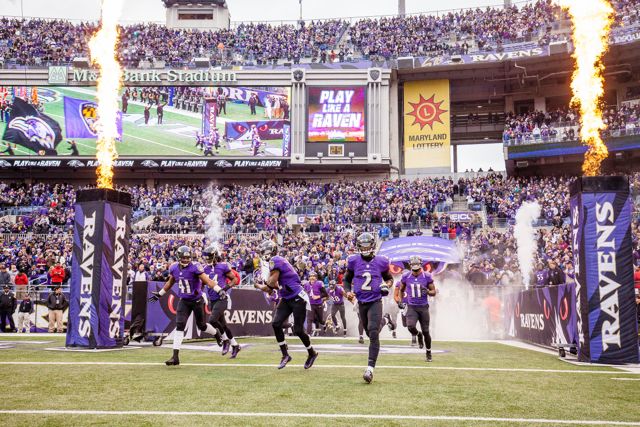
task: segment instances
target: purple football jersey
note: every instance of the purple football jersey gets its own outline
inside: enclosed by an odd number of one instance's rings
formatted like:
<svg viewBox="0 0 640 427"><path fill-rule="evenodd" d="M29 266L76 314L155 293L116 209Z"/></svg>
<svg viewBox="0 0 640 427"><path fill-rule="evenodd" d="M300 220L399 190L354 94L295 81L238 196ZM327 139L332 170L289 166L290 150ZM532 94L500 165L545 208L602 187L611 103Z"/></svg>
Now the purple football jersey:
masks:
<svg viewBox="0 0 640 427"><path fill-rule="evenodd" d="M329 289L329 295L331 300L333 301L334 305L339 305L344 304L344 289L340 286L335 286L337 287L333 290Z"/></svg>
<svg viewBox="0 0 640 427"><path fill-rule="evenodd" d="M546 270L540 270L536 272L536 285L539 287L543 287L547 285L548 283L549 277L548 270L544 269Z"/></svg>
<svg viewBox="0 0 640 427"><path fill-rule="evenodd" d="M230 266L225 262L220 262L213 265L207 265L204 267L204 271L210 279L214 279L216 276L218 285L222 288L224 288L227 280L226 274L231 271ZM211 288L207 287L206 288L207 295L210 301L215 301L220 298L218 293ZM227 294L231 292L230 290L227 290Z"/></svg>
<svg viewBox="0 0 640 427"><path fill-rule="evenodd" d="M422 306L428 305L428 299L427 290L429 284L433 283L430 273L424 271L416 276L411 272L405 272L402 277L401 282L406 285L405 292L407 296L407 302L409 305Z"/></svg>
<svg viewBox="0 0 640 427"><path fill-rule="evenodd" d="M363 259L361 255L357 254L349 257L348 262L347 269L353 272L352 289L357 298L358 302L366 303L376 301L382 298L380 288L383 283L382 273L389 271L389 260L387 257L378 255L367 261Z"/></svg>
<svg viewBox="0 0 640 427"><path fill-rule="evenodd" d="M312 283L308 281L309 289L307 292L309 295L310 305L322 305L323 303L322 294L323 296L322 290L324 286L323 282L317 280ZM321 297L317 299L315 299L312 297ZM306 291L306 286L305 289Z"/></svg>
<svg viewBox="0 0 640 427"><path fill-rule="evenodd" d="M280 256L275 256L270 259L269 266L270 272L276 270L280 272L278 281L280 289L279 290L279 295L281 299L288 300L293 299L303 292L303 288L298 274L288 261L284 258Z"/></svg>
<svg viewBox="0 0 640 427"><path fill-rule="evenodd" d="M202 283L199 276L204 273L203 266L199 263L191 263L186 267L181 267L177 261L170 266L169 271L178 286L178 296L183 299L190 300L198 300L202 295Z"/></svg>

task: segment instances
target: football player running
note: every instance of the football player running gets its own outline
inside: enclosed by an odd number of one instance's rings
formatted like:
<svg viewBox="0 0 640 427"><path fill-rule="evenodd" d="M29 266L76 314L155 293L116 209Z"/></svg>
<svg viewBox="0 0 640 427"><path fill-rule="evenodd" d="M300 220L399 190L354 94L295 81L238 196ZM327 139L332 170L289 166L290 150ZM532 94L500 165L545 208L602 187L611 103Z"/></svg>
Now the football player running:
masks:
<svg viewBox="0 0 640 427"><path fill-rule="evenodd" d="M364 381L370 384L373 380L373 374L380 348L379 333L382 326L382 297L389 294L389 290L394 282L389 270L390 265L388 257L375 255L376 240L374 235L368 232L358 235L356 243L359 254L350 255L347 264L347 270L343 282L349 300L357 299L359 313L366 333L369 338L369 348L368 365L363 375Z"/></svg>
<svg viewBox="0 0 640 427"><path fill-rule="evenodd" d="M228 264L229 263L223 262L218 250L213 246L206 247L202 254L205 261L204 272L211 278L222 284L221 288L226 292L222 295L211 288L207 288L207 295L209 299L210 311L209 324L213 326L221 335L222 355L227 355L231 346L231 359L236 358L241 348L240 348L226 322L224 314L228 306L228 300L227 295L232 287L236 286L238 281L236 276Z"/></svg>
<svg viewBox="0 0 640 427"><path fill-rule="evenodd" d="M261 259L269 264L269 276L262 284L258 280L253 286L271 295L274 290L278 291L280 298L272 323L275 335L282 354L282 358L278 369L283 369L292 359L288 351L283 328L289 317L293 313L293 332L302 342L308 352L308 356L303 368L308 369L312 367L319 354L312 348L310 337L304 332L304 325L309 298L303 288L298 274L290 263L283 257L277 255L277 245L272 240L266 240L259 245L259 252Z"/></svg>
<svg viewBox="0 0 640 427"><path fill-rule="evenodd" d="M223 297L225 296L225 292L218 284L216 279L212 280L208 277L200 263L192 262L192 252L188 246L180 246L176 252L177 261L171 265L169 271L170 275L168 280L160 291L154 291L148 301L156 302L169 291L174 284L178 283L178 294L179 300L176 315L176 329L173 342L173 356L164 363L169 366L179 364L179 353L184 336L184 332L189 316L193 311L197 326L201 331L213 335L217 334L215 328L206 322L205 318L204 301L202 290L203 283Z"/></svg>
<svg viewBox="0 0 640 427"><path fill-rule="evenodd" d="M400 294L407 292L407 313L406 315L407 327L412 336L417 336L418 344L420 348L426 347L426 361L432 362L431 345L431 337L429 331L429 324L430 320L429 309L428 296L436 296L436 290L430 273L424 271L422 259L418 256L411 256L409 261L410 271L403 274L401 281ZM419 321L421 328L421 333L417 330L416 326Z"/></svg>

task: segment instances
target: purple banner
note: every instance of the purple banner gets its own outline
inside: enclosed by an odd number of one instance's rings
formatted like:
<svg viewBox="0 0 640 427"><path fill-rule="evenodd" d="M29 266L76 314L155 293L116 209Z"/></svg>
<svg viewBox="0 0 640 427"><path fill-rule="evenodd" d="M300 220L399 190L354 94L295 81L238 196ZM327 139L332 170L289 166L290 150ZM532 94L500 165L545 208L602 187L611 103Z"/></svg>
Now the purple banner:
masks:
<svg viewBox="0 0 640 427"><path fill-rule="evenodd" d="M275 140L284 139L284 125L288 127L290 122L285 120L269 120L265 121L225 122L225 130L227 138L234 141L241 140L252 140L254 131L258 133L260 140Z"/></svg>
<svg viewBox="0 0 640 427"><path fill-rule="evenodd" d="M216 127L217 113L217 102L213 99L205 99L203 109L203 120L202 118L203 126L203 134L207 136L211 134L212 129Z"/></svg>
<svg viewBox="0 0 640 427"><path fill-rule="evenodd" d="M271 325L273 308L269 304L263 292L252 289L234 289L230 292L228 306L225 312L225 320L235 336L269 336L274 333ZM147 334L170 335L175 331L175 321L176 311L179 299L172 288L167 294L156 303L147 303L145 329ZM184 338L202 338L206 336L196 327L193 315L188 320ZM160 282L148 282L147 298L151 297L151 292L159 289L165 284ZM207 319L210 313L209 307L205 308Z"/></svg>
<svg viewBox="0 0 640 427"><path fill-rule="evenodd" d="M290 131L291 127L289 123L283 125L282 136L282 156L285 157L289 157L290 153L291 135Z"/></svg>
<svg viewBox="0 0 640 427"><path fill-rule="evenodd" d="M563 285L543 288L535 288L515 294L505 301L505 326L509 336L533 343L549 347L555 346L559 344L577 344L578 336L576 321L577 317L574 284Z"/></svg>
<svg viewBox="0 0 640 427"><path fill-rule="evenodd" d="M97 346L99 325L97 316L99 300L99 277L101 265L99 261L99 248L102 242L98 228L103 221L102 211L98 202L89 202L75 205L74 230L74 239L72 269L69 306L69 315L66 340L66 345L94 348Z"/></svg>
<svg viewBox="0 0 640 427"><path fill-rule="evenodd" d="M64 96L65 133L66 138L97 138L97 131L96 127L97 117L97 105L95 102ZM118 140L122 140L122 112L117 112L117 124Z"/></svg>
<svg viewBox="0 0 640 427"><path fill-rule="evenodd" d="M403 263L408 261L411 256L418 255L425 261L434 261L448 263L461 263L461 257L457 249L455 241L428 236L415 236L413 237L403 237L383 242L378 253L378 254L387 256L391 262Z"/></svg>
<svg viewBox="0 0 640 427"><path fill-rule="evenodd" d="M497 62L522 59L533 57L549 56L549 46L541 46L528 48L516 49L504 52L488 51L490 52L478 52L473 54L455 55L432 57L426 57L416 58L416 67L428 67L446 65L471 64L489 62Z"/></svg>
<svg viewBox="0 0 640 427"><path fill-rule="evenodd" d="M220 88L227 99L239 101L248 104L252 94L256 94L258 101L257 105L263 107L266 105L269 100L268 98L278 97L287 101L288 101L286 94L266 91L253 88L235 87L223 87Z"/></svg>
<svg viewBox="0 0 640 427"><path fill-rule="evenodd" d="M74 243L70 289L69 314L66 345L93 348L107 348L123 346L124 323L124 310L128 262L128 247L131 206L104 200L80 201L75 204Z"/></svg>
<svg viewBox="0 0 640 427"><path fill-rule="evenodd" d="M582 177L571 185L574 251L578 251L576 268L577 292L581 314L579 325L581 330L579 354L579 360L587 362L618 364L625 363L639 363L637 316L634 294L631 225L631 203L628 180L623 177Z"/></svg>

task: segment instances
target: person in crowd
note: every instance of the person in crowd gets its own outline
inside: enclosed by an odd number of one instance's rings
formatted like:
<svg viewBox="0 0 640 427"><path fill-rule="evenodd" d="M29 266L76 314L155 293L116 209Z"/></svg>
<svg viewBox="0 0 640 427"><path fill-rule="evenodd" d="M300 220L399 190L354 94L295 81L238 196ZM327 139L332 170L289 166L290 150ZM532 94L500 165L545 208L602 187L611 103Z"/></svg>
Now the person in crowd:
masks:
<svg viewBox="0 0 640 427"><path fill-rule="evenodd" d="M61 286L65 279L65 275L66 273L64 268L58 260L54 266L50 268L49 273L50 281L52 289L54 289Z"/></svg>
<svg viewBox="0 0 640 427"><path fill-rule="evenodd" d="M34 305L29 294L27 293L22 301L20 302L18 310L18 321L17 332L20 333L31 333L31 316L34 311Z"/></svg>
<svg viewBox="0 0 640 427"><path fill-rule="evenodd" d="M48 332L51 333L56 332L60 333L64 332L63 319L63 313L68 305L67 297L62 292L62 288L58 285L51 294L50 292L47 300L48 314Z"/></svg>
<svg viewBox="0 0 640 427"><path fill-rule="evenodd" d="M17 301L15 297L8 284L3 285L3 291L0 295L0 332L7 332L6 328L8 323L9 327L9 332L13 332L16 330L15 325L13 318L13 314L16 309Z"/></svg>

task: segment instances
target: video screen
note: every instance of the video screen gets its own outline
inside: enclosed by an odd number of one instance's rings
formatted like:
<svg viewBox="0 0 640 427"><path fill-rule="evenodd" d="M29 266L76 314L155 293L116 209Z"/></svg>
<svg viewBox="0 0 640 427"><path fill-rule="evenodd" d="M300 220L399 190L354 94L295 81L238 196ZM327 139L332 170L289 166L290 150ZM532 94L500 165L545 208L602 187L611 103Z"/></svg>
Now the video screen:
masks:
<svg viewBox="0 0 640 427"><path fill-rule="evenodd" d="M307 141L312 142L365 142L365 87L308 87L308 116Z"/></svg>
<svg viewBox="0 0 640 427"><path fill-rule="evenodd" d="M123 87L119 96L118 139L115 146L120 157L132 156L181 157L204 156L218 157L233 156L268 157L288 157L290 146L290 87L164 87ZM6 87L0 87L0 133L2 137L0 156L96 156L96 129L97 107L94 87Z"/></svg>

